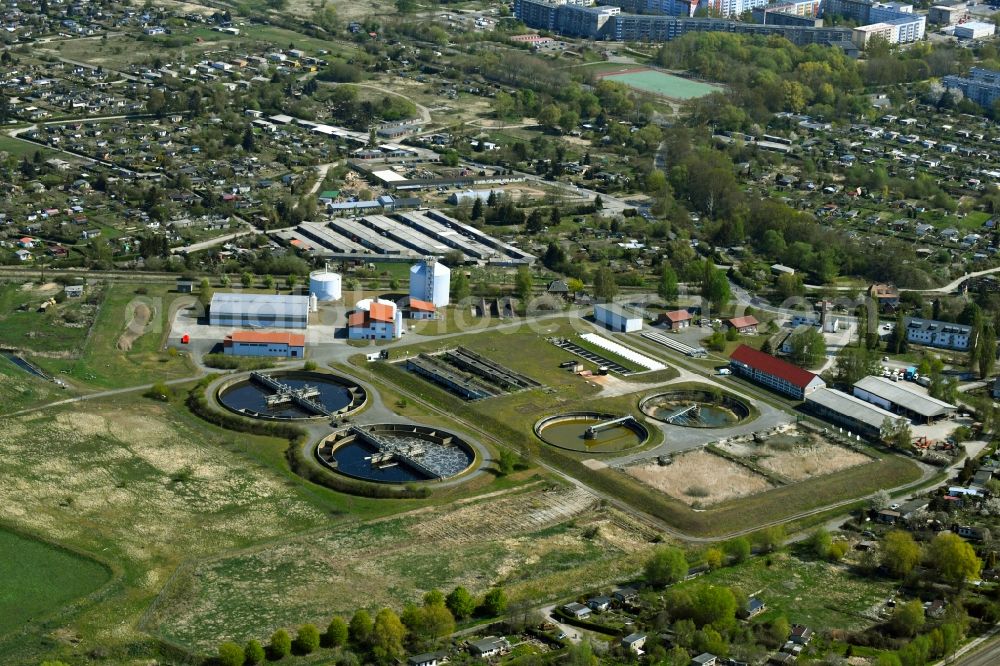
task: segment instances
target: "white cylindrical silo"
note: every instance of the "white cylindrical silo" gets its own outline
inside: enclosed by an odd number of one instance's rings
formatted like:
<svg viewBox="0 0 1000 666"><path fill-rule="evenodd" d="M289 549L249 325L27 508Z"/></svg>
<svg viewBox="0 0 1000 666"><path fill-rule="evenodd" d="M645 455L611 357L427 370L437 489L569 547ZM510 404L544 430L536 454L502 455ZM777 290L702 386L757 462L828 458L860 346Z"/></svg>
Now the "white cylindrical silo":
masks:
<svg viewBox="0 0 1000 666"><path fill-rule="evenodd" d="M448 305L450 297L450 269L443 264L438 262L432 258L412 266L410 272L410 298L432 303L437 307L444 307Z"/></svg>
<svg viewBox="0 0 1000 666"><path fill-rule="evenodd" d="M339 274L324 269L315 271L310 274L310 294L315 296L319 302L330 302L342 299L342 280Z"/></svg>

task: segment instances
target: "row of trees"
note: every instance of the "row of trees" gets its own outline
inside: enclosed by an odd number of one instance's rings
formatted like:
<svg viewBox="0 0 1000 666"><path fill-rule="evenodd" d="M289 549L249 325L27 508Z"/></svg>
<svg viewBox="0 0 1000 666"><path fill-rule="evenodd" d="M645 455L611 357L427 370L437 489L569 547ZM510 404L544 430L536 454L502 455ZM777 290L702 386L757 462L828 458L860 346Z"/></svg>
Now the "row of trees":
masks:
<svg viewBox="0 0 1000 666"><path fill-rule="evenodd" d="M478 599L460 585L446 596L436 589L425 594L422 605L408 604L399 616L390 608L382 608L373 617L366 609L359 610L347 621L340 617L333 617L322 633L314 624L301 625L294 637L285 629L276 629L265 646L255 639L241 645L228 640L218 647L218 661L223 666L253 666L266 660L277 661L291 655L308 655L321 648L341 649L349 654L348 663L396 664L410 651L427 649L455 632L456 620L464 620L476 615L489 618L503 614L507 606L507 598L502 588L493 588Z"/></svg>

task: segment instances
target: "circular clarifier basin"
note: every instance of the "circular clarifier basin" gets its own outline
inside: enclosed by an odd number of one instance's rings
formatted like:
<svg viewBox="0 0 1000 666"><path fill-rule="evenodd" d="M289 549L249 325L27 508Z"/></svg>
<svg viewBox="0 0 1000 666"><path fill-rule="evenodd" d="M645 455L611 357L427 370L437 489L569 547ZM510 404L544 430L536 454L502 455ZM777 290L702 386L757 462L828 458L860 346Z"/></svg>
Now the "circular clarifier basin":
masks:
<svg viewBox="0 0 1000 666"><path fill-rule="evenodd" d="M273 420L294 420L337 417L354 411L364 404L366 397L365 390L349 379L329 374L313 372L265 372L254 372L249 376L223 385L218 392L218 401L230 410L251 417Z"/></svg>
<svg viewBox="0 0 1000 666"><path fill-rule="evenodd" d="M345 476L381 483L407 483L423 481L442 481L456 476L468 470L475 461L475 454L471 446L458 436L438 428L411 424L376 424L354 426L338 431L321 442L316 451L317 457L322 464Z"/></svg>
<svg viewBox="0 0 1000 666"><path fill-rule="evenodd" d="M613 453L625 451L642 445L648 438L648 429L630 416L625 416L592 412L575 412L543 418L535 426L535 432L538 437L550 445L569 450L591 453Z"/></svg>
<svg viewBox="0 0 1000 666"><path fill-rule="evenodd" d="M752 412L747 404L734 396L718 391L695 389L680 389L656 394L643 399L639 405L642 412L652 418L673 425L700 428L724 428L736 425L749 419Z"/></svg>

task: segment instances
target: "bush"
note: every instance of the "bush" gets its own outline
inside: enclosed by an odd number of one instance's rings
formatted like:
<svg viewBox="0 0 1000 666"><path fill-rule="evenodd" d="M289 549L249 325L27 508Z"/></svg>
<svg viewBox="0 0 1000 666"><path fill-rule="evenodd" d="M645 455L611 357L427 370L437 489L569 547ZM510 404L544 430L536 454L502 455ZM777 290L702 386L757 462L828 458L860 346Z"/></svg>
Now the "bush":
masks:
<svg viewBox="0 0 1000 666"><path fill-rule="evenodd" d="M269 660L280 660L287 656L291 653L291 638L287 631L283 629L279 629L272 634L267 651Z"/></svg>
<svg viewBox="0 0 1000 666"><path fill-rule="evenodd" d="M245 654L242 647L232 642L225 642L220 645L218 649L218 662L223 666L242 666L245 662Z"/></svg>
<svg viewBox="0 0 1000 666"><path fill-rule="evenodd" d="M165 402L169 401L173 395L173 391L164 382L158 382L152 386L144 395L149 398Z"/></svg>
<svg viewBox="0 0 1000 666"><path fill-rule="evenodd" d="M247 644L244 651L245 657L245 664L252 666L263 663L266 657L265 650L259 641L255 640L250 640Z"/></svg>
<svg viewBox="0 0 1000 666"><path fill-rule="evenodd" d="M334 617L330 622L322 638L322 645L325 647L341 647L346 644L348 636L348 627L346 622L340 617Z"/></svg>
<svg viewBox="0 0 1000 666"><path fill-rule="evenodd" d="M310 372L317 370L318 366L315 361L306 361L303 366L303 370Z"/></svg>
<svg viewBox="0 0 1000 666"><path fill-rule="evenodd" d="M319 648L320 644L320 634L316 626L312 624L305 624L299 628L294 644L294 647L297 654L310 654Z"/></svg>
<svg viewBox="0 0 1000 666"><path fill-rule="evenodd" d="M203 363L208 367L216 369L237 370L249 371L252 370L264 369L273 367L275 363L273 359L264 357L247 357L228 355L221 353L211 353L203 356Z"/></svg>

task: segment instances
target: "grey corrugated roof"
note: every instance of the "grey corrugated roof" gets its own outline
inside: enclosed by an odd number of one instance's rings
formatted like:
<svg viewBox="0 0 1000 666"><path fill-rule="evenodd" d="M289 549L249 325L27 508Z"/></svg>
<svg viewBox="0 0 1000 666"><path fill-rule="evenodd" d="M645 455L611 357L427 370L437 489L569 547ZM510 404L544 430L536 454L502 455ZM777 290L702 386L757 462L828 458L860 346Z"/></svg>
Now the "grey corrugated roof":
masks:
<svg viewBox="0 0 1000 666"><path fill-rule="evenodd" d="M868 376L855 383L855 387L899 405L924 417L934 417L943 415L956 409L955 406L927 395L912 390L898 382L893 382L882 377Z"/></svg>
<svg viewBox="0 0 1000 666"><path fill-rule="evenodd" d="M308 317L309 303L309 296L262 294L232 293L214 293L210 307L212 315L251 313L266 313L275 315Z"/></svg>
<svg viewBox="0 0 1000 666"><path fill-rule="evenodd" d="M828 409L849 417L857 421L875 428L880 428L885 418L889 418L893 420L898 420L903 418L897 415L858 398L834 389L824 388L817 390L806 396L806 403L816 403Z"/></svg>

